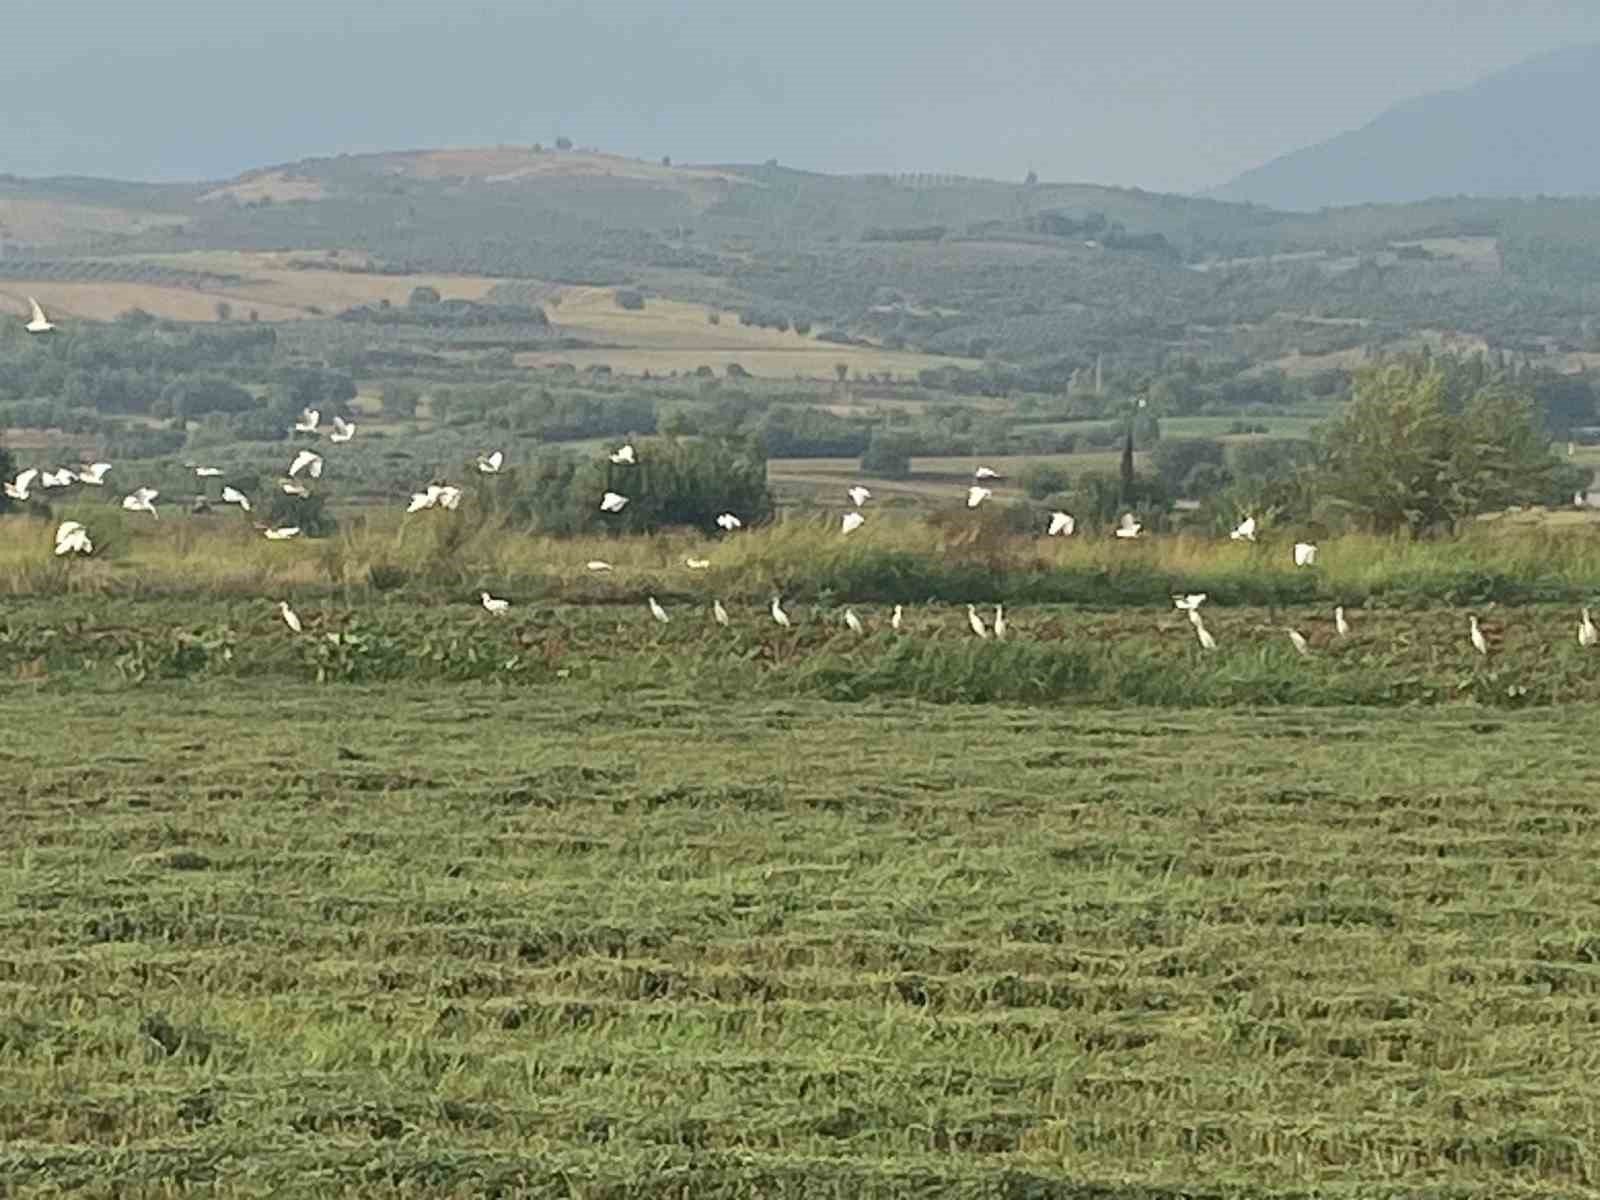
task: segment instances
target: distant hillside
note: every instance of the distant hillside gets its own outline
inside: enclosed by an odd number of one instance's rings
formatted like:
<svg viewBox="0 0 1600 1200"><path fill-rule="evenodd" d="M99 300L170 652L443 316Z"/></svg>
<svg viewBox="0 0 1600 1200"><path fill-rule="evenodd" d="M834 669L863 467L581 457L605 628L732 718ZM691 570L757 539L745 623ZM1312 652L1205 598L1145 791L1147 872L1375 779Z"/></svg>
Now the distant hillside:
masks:
<svg viewBox="0 0 1600 1200"><path fill-rule="evenodd" d="M1296 210L1367 203L1400 203L1441 196L1600 195L1600 130L1593 117L1600 105L1600 46L1585 46L1539 56L1461 90L1424 96L1394 107L1364 127L1283 156L1247 172L1210 194L1215 198Z"/></svg>

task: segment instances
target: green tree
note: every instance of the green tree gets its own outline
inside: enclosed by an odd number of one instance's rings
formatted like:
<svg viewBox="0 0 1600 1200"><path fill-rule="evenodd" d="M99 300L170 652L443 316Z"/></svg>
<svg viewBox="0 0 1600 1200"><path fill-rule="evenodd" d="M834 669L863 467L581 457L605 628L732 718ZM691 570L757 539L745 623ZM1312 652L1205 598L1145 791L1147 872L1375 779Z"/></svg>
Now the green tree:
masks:
<svg viewBox="0 0 1600 1200"><path fill-rule="evenodd" d="M863 474L888 479L905 479L911 474L912 439L904 435L875 431L871 435L861 458L860 466Z"/></svg>
<svg viewBox="0 0 1600 1200"><path fill-rule="evenodd" d="M385 383L381 395L381 408L384 416L399 419L413 419L416 415L421 396L421 389L416 385L408 382L396 381Z"/></svg>
<svg viewBox="0 0 1600 1200"><path fill-rule="evenodd" d="M1152 465L1156 473L1170 490L1180 490L1196 467L1206 463L1220 469L1225 464L1224 444L1213 439L1190 438L1186 439L1163 440L1157 443L1152 453Z"/></svg>

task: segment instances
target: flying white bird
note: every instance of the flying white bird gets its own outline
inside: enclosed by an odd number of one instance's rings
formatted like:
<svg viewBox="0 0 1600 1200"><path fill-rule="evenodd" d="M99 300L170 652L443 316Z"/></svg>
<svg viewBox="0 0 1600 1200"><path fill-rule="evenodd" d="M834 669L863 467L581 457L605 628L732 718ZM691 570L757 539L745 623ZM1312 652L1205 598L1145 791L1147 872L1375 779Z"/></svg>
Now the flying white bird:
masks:
<svg viewBox="0 0 1600 1200"><path fill-rule="evenodd" d="M1075 517L1063 511L1052 512L1047 536L1072 536L1075 531Z"/></svg>
<svg viewBox="0 0 1600 1200"><path fill-rule="evenodd" d="M304 485L288 480L282 480L280 484L281 490L288 495L304 499L310 495L309 491Z"/></svg>
<svg viewBox="0 0 1600 1200"><path fill-rule="evenodd" d="M1217 648L1215 640L1200 618L1198 612L1190 611L1190 618L1200 644L1203 650L1213 651Z"/></svg>
<svg viewBox="0 0 1600 1200"><path fill-rule="evenodd" d="M42 487L48 489L68 486L77 480L77 475L68 468L61 468L54 472L46 471L41 473L39 480Z"/></svg>
<svg viewBox="0 0 1600 1200"><path fill-rule="evenodd" d="M1003 612L1003 606L996 604L993 628L994 635L997 640L1004 640L1007 630L1007 626Z"/></svg>
<svg viewBox="0 0 1600 1200"><path fill-rule="evenodd" d="M299 418L293 426L293 432L299 432L316 433L320 422L320 411L304 407Z"/></svg>
<svg viewBox="0 0 1600 1200"><path fill-rule="evenodd" d="M482 591L480 595L483 608L491 614L501 614L506 612L511 604L508 600L494 597L487 591Z"/></svg>
<svg viewBox="0 0 1600 1200"><path fill-rule="evenodd" d="M653 596L647 598L650 611L655 620L661 623L667 623L670 618L664 609L656 600Z"/></svg>
<svg viewBox="0 0 1600 1200"><path fill-rule="evenodd" d="M204 466L197 466L193 464L187 464L193 467L194 472L197 477L204 478L218 477L223 474L223 470L219 468Z"/></svg>
<svg viewBox="0 0 1600 1200"><path fill-rule="evenodd" d="M1230 532L1230 539L1237 541L1247 541L1254 542L1257 528L1256 520L1253 516L1249 516Z"/></svg>
<svg viewBox="0 0 1600 1200"><path fill-rule="evenodd" d="M268 528L263 530L264 535L267 540L287 540L299 536L301 532L300 526L285 526L284 527Z"/></svg>
<svg viewBox="0 0 1600 1200"><path fill-rule="evenodd" d="M1488 656L1488 646L1487 641L1479 626L1477 616L1471 615L1469 622L1469 636L1473 647L1481 655Z"/></svg>
<svg viewBox="0 0 1600 1200"><path fill-rule="evenodd" d="M841 524L841 533L847 535L859 528L864 524L865 519L860 512L854 511L844 514Z"/></svg>
<svg viewBox="0 0 1600 1200"><path fill-rule="evenodd" d="M895 604L891 618L891 628L898 633L901 629L903 624L903 606L899 604Z"/></svg>
<svg viewBox="0 0 1600 1200"><path fill-rule="evenodd" d="M245 512L251 511L251 504L247 497L241 492L231 486L225 485L222 490L222 500L226 503L236 504Z"/></svg>
<svg viewBox="0 0 1600 1200"><path fill-rule="evenodd" d="M1342 637L1348 636L1350 631L1350 627L1344 615L1344 610L1342 606L1337 606L1334 611L1335 628L1338 635Z"/></svg>
<svg viewBox="0 0 1600 1200"><path fill-rule="evenodd" d="M847 494L856 508L860 508L871 498L872 494L870 490L863 486L857 485L847 489Z"/></svg>
<svg viewBox="0 0 1600 1200"><path fill-rule="evenodd" d="M1589 609L1586 607L1581 610L1581 619L1577 627L1577 640L1579 645L1585 647L1593 646L1600 638L1600 632L1591 620Z"/></svg>
<svg viewBox="0 0 1600 1200"><path fill-rule="evenodd" d="M743 523L738 517L731 513L722 513L716 519L716 524L725 531L730 532L741 528Z"/></svg>
<svg viewBox="0 0 1600 1200"><path fill-rule="evenodd" d="M595 572L607 572L613 569L611 564L603 560L591 560L586 563L586 569Z"/></svg>
<svg viewBox="0 0 1600 1200"><path fill-rule="evenodd" d="M288 473L291 478L298 476L301 470L307 470L311 478L320 478L323 467L323 460L321 456L309 450L301 450L296 455L289 469Z"/></svg>
<svg viewBox="0 0 1600 1200"><path fill-rule="evenodd" d="M968 508L975 508L992 496L992 489L973 485L968 490L966 503Z"/></svg>
<svg viewBox="0 0 1600 1200"><path fill-rule="evenodd" d="M20 472L13 481L5 482L3 486L4 494L13 499L24 501L28 499L30 488L34 480L40 473L37 468L29 468Z"/></svg>
<svg viewBox="0 0 1600 1200"><path fill-rule="evenodd" d="M36 334L53 330L58 327L48 320L37 300L30 296L28 300L31 308L31 316L25 327L28 332Z"/></svg>
<svg viewBox="0 0 1600 1200"><path fill-rule="evenodd" d="M709 568L711 564L709 559L699 559L690 557L685 559L685 564L688 569L695 570L703 570Z"/></svg>
<svg viewBox="0 0 1600 1200"><path fill-rule="evenodd" d="M1298 567L1307 566L1314 566L1317 548L1314 544L1301 542L1294 545L1293 550L1294 565Z"/></svg>
<svg viewBox="0 0 1600 1200"><path fill-rule="evenodd" d="M1176 610L1196 611L1207 599L1207 593L1195 593L1183 595L1176 595L1172 596Z"/></svg>
<svg viewBox="0 0 1600 1200"><path fill-rule="evenodd" d="M865 634L864 626L861 620L852 608L846 608L843 618L845 623L852 632L858 635Z"/></svg>
<svg viewBox="0 0 1600 1200"><path fill-rule="evenodd" d="M483 474L494 474L500 472L504 459L503 451L496 450L486 456L480 455L477 459L477 469Z"/></svg>
<svg viewBox="0 0 1600 1200"><path fill-rule="evenodd" d="M283 622L295 633L302 633L302 624L299 617L290 606L287 601L280 601L278 606Z"/></svg>
<svg viewBox="0 0 1600 1200"><path fill-rule="evenodd" d="M770 612L773 619L779 626L785 629L791 628L792 624L787 614L780 606L780 597L775 595L771 601Z"/></svg>
<svg viewBox="0 0 1600 1200"><path fill-rule="evenodd" d="M630 444L626 444L608 456L612 464L627 465L632 465L636 463L636 457L634 447Z"/></svg>
<svg viewBox="0 0 1600 1200"><path fill-rule="evenodd" d="M1114 532L1116 537L1126 539L1138 538L1142 530L1142 524L1134 519L1132 512L1123 513Z"/></svg>
<svg viewBox="0 0 1600 1200"><path fill-rule="evenodd" d="M447 485L430 484L425 491L412 494L407 510L408 514L431 508L440 507L450 510L456 509L461 497L460 489Z"/></svg>
<svg viewBox="0 0 1600 1200"><path fill-rule="evenodd" d="M331 443L342 443L350 441L355 435L356 427L354 423L347 422L338 416L333 416L333 430L328 437Z"/></svg>
<svg viewBox="0 0 1600 1200"><path fill-rule="evenodd" d="M726 609L719 599L713 601L712 611L714 620L721 626L728 627L730 623L729 615Z"/></svg>
<svg viewBox="0 0 1600 1200"><path fill-rule="evenodd" d="M87 555L92 553L93 546L85 528L81 523L74 521L63 521L56 531L54 553L58 556L73 553Z"/></svg>
<svg viewBox="0 0 1600 1200"><path fill-rule="evenodd" d="M612 513L620 512L629 502L629 498L614 492L606 491L599 505L601 511Z"/></svg>
<svg viewBox="0 0 1600 1200"><path fill-rule="evenodd" d="M974 473L974 478L980 480L990 480L1000 478L999 474L987 466L979 466Z"/></svg>
<svg viewBox="0 0 1600 1200"><path fill-rule="evenodd" d="M78 471L78 478L81 483L96 486L102 486L104 482L104 475L111 468L111 464L103 462L97 462L84 467L80 467Z"/></svg>
<svg viewBox="0 0 1600 1200"><path fill-rule="evenodd" d="M448 511L455 511L458 507L463 494L460 488L450 485L445 485L438 488L437 504L442 508Z"/></svg>
<svg viewBox="0 0 1600 1200"><path fill-rule="evenodd" d="M158 497L159 493L156 489L145 487L140 487L133 493L125 497L122 502L122 507L129 511L144 511L159 519L159 515L156 510L153 501Z"/></svg>
<svg viewBox="0 0 1600 1200"><path fill-rule="evenodd" d="M1309 645L1305 637L1296 630L1291 628L1287 632L1290 640L1298 654L1302 656L1308 656L1310 652Z"/></svg>
<svg viewBox="0 0 1600 1200"><path fill-rule="evenodd" d="M968 624L973 632L981 638L986 639L990 636L989 631L982 619L976 612L975 605L967 604Z"/></svg>

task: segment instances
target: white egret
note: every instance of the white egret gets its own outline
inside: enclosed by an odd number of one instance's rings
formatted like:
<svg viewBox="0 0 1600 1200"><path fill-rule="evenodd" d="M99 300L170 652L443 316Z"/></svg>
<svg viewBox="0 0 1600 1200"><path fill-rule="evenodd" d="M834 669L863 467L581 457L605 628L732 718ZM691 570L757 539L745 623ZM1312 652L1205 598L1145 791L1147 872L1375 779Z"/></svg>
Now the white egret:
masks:
<svg viewBox="0 0 1600 1200"><path fill-rule="evenodd" d="M865 630L861 620L852 608L846 608L843 619L848 628L854 633L858 635L864 634Z"/></svg>
<svg viewBox="0 0 1600 1200"><path fill-rule="evenodd" d="M10 498L23 501L28 499L30 487L35 479L40 473L37 468L27 468L19 473L12 481L5 482L3 486L4 494Z"/></svg>
<svg viewBox="0 0 1600 1200"><path fill-rule="evenodd" d="M891 618L891 628L898 633L902 628L903 622L903 606L899 604L895 604Z"/></svg>
<svg viewBox="0 0 1600 1200"><path fill-rule="evenodd" d="M156 489L141 487L123 499L122 506L125 510L149 512L153 517L160 519L153 502L160 494Z"/></svg>
<svg viewBox="0 0 1600 1200"><path fill-rule="evenodd" d="M731 513L722 513L716 519L716 524L725 531L731 532L742 527L743 522L735 515Z"/></svg>
<svg viewBox="0 0 1600 1200"><path fill-rule="evenodd" d="M39 477L39 481L42 487L48 489L68 486L76 481L77 475L67 468L61 468L53 472L44 470Z"/></svg>
<svg viewBox="0 0 1600 1200"><path fill-rule="evenodd" d="M612 570L612 564L603 560L591 560L586 563L586 568L593 572L607 572Z"/></svg>
<svg viewBox="0 0 1600 1200"><path fill-rule="evenodd" d="M92 553L93 545L84 526L78 521L63 521L56 530L54 553L58 556L73 553L86 555Z"/></svg>
<svg viewBox="0 0 1600 1200"><path fill-rule="evenodd" d="M992 496L992 489L973 485L968 488L966 504L968 508L975 508Z"/></svg>
<svg viewBox="0 0 1600 1200"><path fill-rule="evenodd" d="M1350 631L1350 627L1344 615L1344 608L1337 605L1334 611L1335 628L1338 635L1342 637L1348 636Z"/></svg>
<svg viewBox="0 0 1600 1200"><path fill-rule="evenodd" d="M1488 643L1479 625L1478 618L1472 614L1469 621L1469 636L1473 647L1480 655L1487 656L1488 652Z"/></svg>
<svg viewBox="0 0 1600 1200"><path fill-rule="evenodd" d="M1300 567L1314 566L1317 551L1317 547L1311 543L1298 542L1293 546L1293 558L1295 566Z"/></svg>
<svg viewBox="0 0 1600 1200"><path fill-rule="evenodd" d="M231 486L225 485L222 490L222 500L226 503L236 504L245 512L251 511L251 504L247 497L241 492Z"/></svg>
<svg viewBox="0 0 1600 1200"><path fill-rule="evenodd" d="M1075 517L1063 511L1056 511L1052 513L1048 529L1047 536L1072 536L1075 531Z"/></svg>
<svg viewBox="0 0 1600 1200"><path fill-rule="evenodd" d="M1577 627L1577 640L1579 645L1585 647L1593 646L1600 638L1600 632L1591 620L1589 609L1586 607L1581 610L1581 619Z"/></svg>
<svg viewBox="0 0 1600 1200"><path fill-rule="evenodd" d="M976 612L975 605L968 603L967 608L969 626L980 638L986 639L990 636L989 631L982 619Z"/></svg>
<svg viewBox="0 0 1600 1200"><path fill-rule="evenodd" d="M504 460L504 453L498 449L486 456L479 455L476 462L477 468L482 474L495 474L500 471Z"/></svg>
<svg viewBox="0 0 1600 1200"><path fill-rule="evenodd" d="M282 526L273 528L267 528L263 530L264 535L267 540L288 540L300 535L301 529L297 526Z"/></svg>
<svg viewBox="0 0 1600 1200"><path fill-rule="evenodd" d="M1139 537L1142 530L1142 523L1135 520L1131 512L1126 512L1120 517L1118 525L1114 531L1116 537L1126 539L1133 539Z"/></svg>
<svg viewBox="0 0 1600 1200"><path fill-rule="evenodd" d="M1309 645L1306 638L1296 630L1292 628L1287 630L1288 636L1298 654L1302 656L1308 656L1310 652Z"/></svg>
<svg viewBox="0 0 1600 1200"><path fill-rule="evenodd" d="M283 621L293 632L298 633L302 632L302 623L299 617L290 606L287 601L280 601L278 606Z"/></svg>
<svg viewBox="0 0 1600 1200"><path fill-rule="evenodd" d="M1177 595L1172 596L1176 610L1196 611L1207 599L1207 593L1191 593L1193 594Z"/></svg>
<svg viewBox="0 0 1600 1200"><path fill-rule="evenodd" d="M847 535L864 525L865 518L857 510L844 514L841 524L841 533Z"/></svg>
<svg viewBox="0 0 1600 1200"><path fill-rule="evenodd" d="M616 451L609 454L609 459L613 464L624 465L636 465L636 456L634 447L630 444L625 444Z"/></svg>
<svg viewBox="0 0 1600 1200"><path fill-rule="evenodd" d="M303 409L299 419L294 423L293 432L316 433L320 422L320 411L308 407Z"/></svg>
<svg viewBox="0 0 1600 1200"><path fill-rule="evenodd" d="M996 604L993 628L994 635L997 640L1002 640L1006 637L1007 628L1002 605Z"/></svg>
<svg viewBox="0 0 1600 1200"><path fill-rule="evenodd" d="M670 618L664 609L656 600L652 595L647 598L650 611L655 620L661 623L667 623Z"/></svg>
<svg viewBox="0 0 1600 1200"><path fill-rule="evenodd" d="M1215 640L1200 618L1198 612L1190 611L1191 621L1202 649L1206 651L1213 651L1217 648Z"/></svg>
<svg viewBox="0 0 1600 1200"><path fill-rule="evenodd" d="M110 469L112 464L104 462L97 462L84 467L80 467L78 471L78 478L81 483L96 486L103 486L105 473Z"/></svg>
<svg viewBox="0 0 1600 1200"><path fill-rule="evenodd" d="M710 559L704 559L689 557L685 559L685 566L691 570L704 570L709 568L711 564Z"/></svg>
<svg viewBox="0 0 1600 1200"><path fill-rule="evenodd" d="M1230 533L1230 539L1237 541L1247 541L1254 542L1256 538L1257 523L1253 516L1248 516L1236 527Z"/></svg>
<svg viewBox="0 0 1600 1200"><path fill-rule="evenodd" d="M205 466L200 466L192 464L186 464L192 467L196 476L202 478L220 477L225 472L220 468Z"/></svg>
<svg viewBox="0 0 1600 1200"><path fill-rule="evenodd" d="M458 508L462 495L461 488L449 485L439 486L437 502L440 507L448 511L454 511Z"/></svg>
<svg viewBox="0 0 1600 1200"><path fill-rule="evenodd" d="M334 416L333 421L334 428L329 437L330 442L337 443L349 442L354 436L356 431L356 425L346 421L338 416Z"/></svg>
<svg viewBox="0 0 1600 1200"><path fill-rule="evenodd" d="M30 319L25 326L27 331L34 334L46 332L56 329L56 325L49 321L37 300L30 296L27 297L31 311Z"/></svg>
<svg viewBox="0 0 1600 1200"><path fill-rule="evenodd" d="M288 480L284 480L279 483L284 494L304 499L310 495L309 491L304 485Z"/></svg>
<svg viewBox="0 0 1600 1200"><path fill-rule="evenodd" d="M323 467L323 460L321 456L309 450L303 450L297 453L289 468L288 473L291 478L297 477L302 470L306 470L311 478L320 478Z"/></svg>
<svg viewBox="0 0 1600 1200"><path fill-rule="evenodd" d="M493 597L488 591L481 591L480 595L483 608L491 614L503 614L510 608L509 600Z"/></svg>
<svg viewBox="0 0 1600 1200"><path fill-rule="evenodd" d="M713 617L717 624L727 628L730 624L730 617L725 607L719 599L714 599L712 609Z"/></svg>
<svg viewBox="0 0 1600 1200"><path fill-rule="evenodd" d="M780 596L775 595L771 601L770 612L773 619L781 628L788 629L792 627L790 618L780 605Z"/></svg>
<svg viewBox="0 0 1600 1200"><path fill-rule="evenodd" d="M629 502L629 498L614 492L606 491L599 505L601 511L612 513L620 512Z"/></svg>
<svg viewBox="0 0 1600 1200"><path fill-rule="evenodd" d="M871 490L863 486L857 485L847 489L847 494L856 508L862 507L872 496Z"/></svg>
<svg viewBox="0 0 1600 1200"><path fill-rule="evenodd" d="M980 480L989 480L1001 478L997 472L986 466L979 466L974 473L974 478Z"/></svg>

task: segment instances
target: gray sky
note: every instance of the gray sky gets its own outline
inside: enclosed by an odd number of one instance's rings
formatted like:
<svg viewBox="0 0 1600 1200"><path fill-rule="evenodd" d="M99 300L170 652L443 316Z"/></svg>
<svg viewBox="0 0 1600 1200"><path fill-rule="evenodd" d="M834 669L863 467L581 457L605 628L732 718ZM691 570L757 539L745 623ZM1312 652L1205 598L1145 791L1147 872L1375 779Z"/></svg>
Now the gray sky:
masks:
<svg viewBox="0 0 1600 1200"><path fill-rule="evenodd" d="M684 161L765 161L824 171L946 171L1014 179L1032 168L1045 178L1189 191L1211 186L1274 156L1365 123L1395 101L1467 83L1540 52L1600 39L1600 4L1586 0L1132 0L989 0L985 3L812 0L565 0L266 0L241 6L215 0L8 0L0 170L27 175L66 173L153 179L219 178L255 166L322 154L439 145L550 141L559 133L609 151Z"/></svg>

